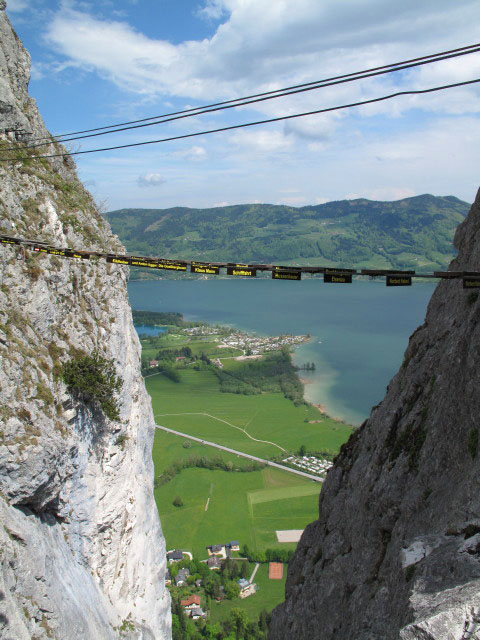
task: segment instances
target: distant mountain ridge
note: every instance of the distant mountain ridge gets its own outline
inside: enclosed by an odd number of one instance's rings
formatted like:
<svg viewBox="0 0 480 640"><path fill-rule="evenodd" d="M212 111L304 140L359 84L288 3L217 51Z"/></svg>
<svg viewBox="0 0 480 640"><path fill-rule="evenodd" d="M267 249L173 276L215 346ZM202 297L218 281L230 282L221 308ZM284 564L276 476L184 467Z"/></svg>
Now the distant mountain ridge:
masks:
<svg viewBox="0 0 480 640"><path fill-rule="evenodd" d="M380 268L412 268L428 270L446 267L456 254L452 242L455 229L466 217L470 205L453 196L440 197L426 194L391 202L385 202L362 199L337 201L297 208L283 205L261 204L249 204L200 209L181 207L165 209L124 209L108 212L104 215L128 251L144 255L218 261L250 261L304 264L317 264Z"/></svg>

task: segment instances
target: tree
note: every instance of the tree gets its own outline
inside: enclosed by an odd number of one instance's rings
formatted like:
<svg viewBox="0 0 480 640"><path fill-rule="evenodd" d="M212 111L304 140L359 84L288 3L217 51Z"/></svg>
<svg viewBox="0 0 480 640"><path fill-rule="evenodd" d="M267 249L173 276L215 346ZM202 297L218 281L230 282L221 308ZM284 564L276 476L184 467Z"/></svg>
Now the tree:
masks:
<svg viewBox="0 0 480 640"><path fill-rule="evenodd" d="M245 579L248 578L249 574L249 566L248 562L240 562L240 576Z"/></svg>
<svg viewBox="0 0 480 640"><path fill-rule="evenodd" d="M178 383L182 380L181 379L179 372L173 366L169 365L164 365L162 368L162 373L173 382Z"/></svg>
<svg viewBox="0 0 480 640"><path fill-rule="evenodd" d="M202 579L205 579L211 573L206 563L202 562L198 562L197 565L197 571L200 575Z"/></svg>
<svg viewBox="0 0 480 640"><path fill-rule="evenodd" d="M184 504L182 499L180 496L176 496L172 503L174 506L178 507L182 507Z"/></svg>
<svg viewBox="0 0 480 640"><path fill-rule="evenodd" d="M261 631L265 634L267 634L268 630L269 620L268 612L264 609L260 612L259 616L259 620L258 625Z"/></svg>
<svg viewBox="0 0 480 640"><path fill-rule="evenodd" d="M299 456L303 456L302 457L306 455L306 446L302 444L299 450Z"/></svg>
<svg viewBox="0 0 480 640"><path fill-rule="evenodd" d="M122 379L116 375L114 360L103 358L96 349L91 355L78 356L63 365L62 374L63 379L70 393L80 400L86 403L95 403L99 405L106 416L112 420L119 421L119 407L114 395L120 391L123 385Z"/></svg>
<svg viewBox="0 0 480 640"><path fill-rule="evenodd" d="M212 597L217 597L219 594L219 589L221 582L220 576L215 572L212 571L204 580L204 588L206 593Z"/></svg>
<svg viewBox="0 0 480 640"><path fill-rule="evenodd" d="M233 565L233 561L229 558L227 557L223 563L221 568L221 572L225 579L226 580L230 579L232 574Z"/></svg>
<svg viewBox="0 0 480 640"><path fill-rule="evenodd" d="M237 607L231 609L229 618L233 624L236 634L237 638L240 638L246 627L248 622L248 618L245 611Z"/></svg>
<svg viewBox="0 0 480 640"><path fill-rule="evenodd" d="M216 640L221 632L220 624L216 623L214 624L207 624L204 629L203 633L205 638L209 640Z"/></svg>
<svg viewBox="0 0 480 640"><path fill-rule="evenodd" d="M225 597L230 600L239 596L240 594L240 587L238 583L232 580L225 580L224 586L225 592Z"/></svg>

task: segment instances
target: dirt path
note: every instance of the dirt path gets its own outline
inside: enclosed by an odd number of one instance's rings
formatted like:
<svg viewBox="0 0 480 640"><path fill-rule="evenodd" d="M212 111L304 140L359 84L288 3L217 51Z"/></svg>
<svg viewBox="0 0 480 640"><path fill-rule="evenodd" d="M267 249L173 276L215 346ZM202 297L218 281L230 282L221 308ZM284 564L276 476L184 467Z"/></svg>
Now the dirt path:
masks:
<svg viewBox="0 0 480 640"><path fill-rule="evenodd" d="M286 453L286 449L275 443L274 442L257 439L249 434L246 430L224 420L204 412L185 412L183 413L178 413L158 414L154 417L185 415L203 415L224 423L236 429L241 431L249 438L254 441L269 444L276 447L282 451ZM250 421L248 424L250 424L251 420Z"/></svg>
<svg viewBox="0 0 480 640"><path fill-rule="evenodd" d="M252 583L255 577L257 571L260 565L258 564L260 563L256 563L255 567L249 579L249 582Z"/></svg>

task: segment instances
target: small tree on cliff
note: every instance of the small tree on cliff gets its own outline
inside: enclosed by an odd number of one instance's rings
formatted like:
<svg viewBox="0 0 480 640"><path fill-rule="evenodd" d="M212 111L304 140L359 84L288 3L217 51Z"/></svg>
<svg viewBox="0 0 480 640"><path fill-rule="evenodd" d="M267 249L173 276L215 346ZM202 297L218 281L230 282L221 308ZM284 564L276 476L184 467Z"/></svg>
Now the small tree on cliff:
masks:
<svg viewBox="0 0 480 640"><path fill-rule="evenodd" d="M70 393L78 399L86 403L95 403L99 405L106 416L112 420L119 420L119 409L115 394L119 392L123 385L123 381L116 373L113 359L106 359L95 350L91 355L77 356L63 365L62 372L63 379Z"/></svg>

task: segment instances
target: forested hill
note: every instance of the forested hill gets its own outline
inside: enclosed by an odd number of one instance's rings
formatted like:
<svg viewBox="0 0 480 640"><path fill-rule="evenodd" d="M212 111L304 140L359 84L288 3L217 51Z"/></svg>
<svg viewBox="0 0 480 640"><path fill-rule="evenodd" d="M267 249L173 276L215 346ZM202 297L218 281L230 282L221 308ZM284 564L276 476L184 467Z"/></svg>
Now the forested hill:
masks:
<svg viewBox="0 0 480 640"><path fill-rule="evenodd" d="M336 265L381 268L420 268L429 269L445 267L454 255L452 241L455 229L468 213L469 205L453 196L441 197L422 195L391 202L384 202L362 199L337 201L319 205L296 208L282 205L252 204L200 209L178 207L167 209L122 209L104 214L114 230L129 251L144 255L202 260Z"/></svg>

